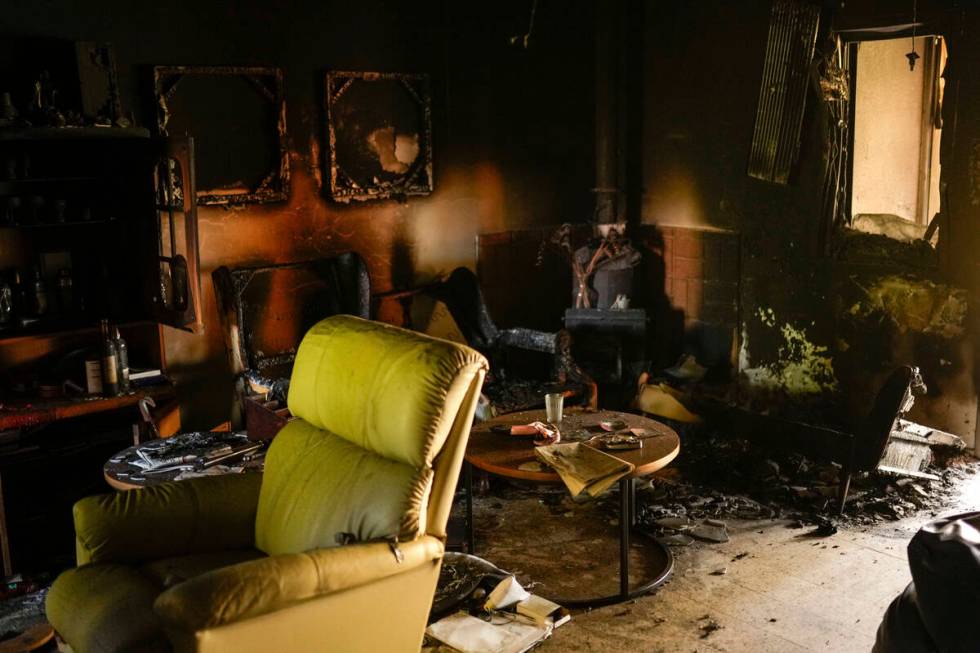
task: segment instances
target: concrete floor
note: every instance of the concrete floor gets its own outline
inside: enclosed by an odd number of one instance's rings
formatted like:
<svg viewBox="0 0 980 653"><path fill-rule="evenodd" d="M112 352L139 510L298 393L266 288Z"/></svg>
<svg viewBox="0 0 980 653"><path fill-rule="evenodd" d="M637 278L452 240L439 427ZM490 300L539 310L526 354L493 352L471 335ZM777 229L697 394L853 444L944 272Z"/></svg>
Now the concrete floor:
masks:
<svg viewBox="0 0 980 653"><path fill-rule="evenodd" d="M574 613L573 619L536 650L542 652L727 652L740 653L827 651L838 653L870 651L885 606L911 581L904 549L917 528L932 515L924 515L860 530L842 530L832 537L818 538L808 535L809 529L791 528L786 520L747 521L727 519L731 541L724 544L699 543L673 549L676 565L671 579L658 592L627 603ZM618 545L615 513L594 503L577 504L560 492L543 488L521 492L492 490L476 502L477 554L510 571L530 590L548 597L612 594L618 586ZM949 511L980 508L980 478L976 479ZM634 570L642 567L647 548L638 542L630 553Z"/></svg>

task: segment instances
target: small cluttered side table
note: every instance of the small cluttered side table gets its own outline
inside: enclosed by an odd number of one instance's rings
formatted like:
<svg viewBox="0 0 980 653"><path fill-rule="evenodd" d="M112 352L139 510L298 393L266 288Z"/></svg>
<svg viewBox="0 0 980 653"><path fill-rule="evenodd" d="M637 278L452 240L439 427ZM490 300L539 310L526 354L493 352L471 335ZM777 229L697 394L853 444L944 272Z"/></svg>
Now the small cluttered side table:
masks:
<svg viewBox="0 0 980 653"><path fill-rule="evenodd" d="M621 602L643 595L662 584L672 572L673 559L668 549L653 539L649 543L660 550L662 565L636 588L630 589L629 549L636 520L635 491L636 480L649 475L667 466L679 453L680 441L676 432L660 422L635 414L611 411L588 412L584 410L567 413L561 424L562 442L585 442L610 431L630 432L643 443L638 449L603 452L631 466L633 470L618 480L619 493L620 592L612 595L583 599L566 600L554 599L558 603L571 607L594 607ZM476 425L472 429L465 457L467 544L470 554L474 549L472 468L510 479L542 483L563 483L558 473L540 463L531 439L511 435L508 428L545 420L545 410L534 410L503 415Z"/></svg>
<svg viewBox="0 0 980 653"><path fill-rule="evenodd" d="M184 433L167 438L153 440L125 449L108 459L103 468L103 472L106 482L116 490L128 490L196 476L259 472L263 469L265 452L268 442L250 440L245 433L233 432L210 431Z"/></svg>

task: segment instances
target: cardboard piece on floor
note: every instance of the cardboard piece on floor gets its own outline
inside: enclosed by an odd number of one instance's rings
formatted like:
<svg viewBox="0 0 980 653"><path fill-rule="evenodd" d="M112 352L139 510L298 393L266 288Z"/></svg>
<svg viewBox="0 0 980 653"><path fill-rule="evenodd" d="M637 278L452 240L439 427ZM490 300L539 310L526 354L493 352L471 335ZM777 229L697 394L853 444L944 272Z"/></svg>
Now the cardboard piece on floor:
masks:
<svg viewBox="0 0 980 653"><path fill-rule="evenodd" d="M483 621L464 612L458 612L431 624L426 631L429 636L462 653L522 653L550 635L552 631L551 626L538 625L531 620L519 615L494 615L492 622Z"/></svg>
<svg viewBox="0 0 980 653"><path fill-rule="evenodd" d="M531 593L528 598L517 603L516 608L518 613L533 620L539 625L557 628L570 620L571 616L567 609L549 600Z"/></svg>

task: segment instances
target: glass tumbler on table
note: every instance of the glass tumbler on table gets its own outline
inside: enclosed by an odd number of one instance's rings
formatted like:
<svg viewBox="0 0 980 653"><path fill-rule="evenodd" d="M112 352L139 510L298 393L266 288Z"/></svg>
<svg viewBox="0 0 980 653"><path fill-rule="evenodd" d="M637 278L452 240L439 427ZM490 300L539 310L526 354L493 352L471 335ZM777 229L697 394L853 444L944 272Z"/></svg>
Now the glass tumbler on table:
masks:
<svg viewBox="0 0 980 653"><path fill-rule="evenodd" d="M557 427L561 425L563 414L563 407L564 395L561 393L550 393L545 395L545 405L547 422Z"/></svg>

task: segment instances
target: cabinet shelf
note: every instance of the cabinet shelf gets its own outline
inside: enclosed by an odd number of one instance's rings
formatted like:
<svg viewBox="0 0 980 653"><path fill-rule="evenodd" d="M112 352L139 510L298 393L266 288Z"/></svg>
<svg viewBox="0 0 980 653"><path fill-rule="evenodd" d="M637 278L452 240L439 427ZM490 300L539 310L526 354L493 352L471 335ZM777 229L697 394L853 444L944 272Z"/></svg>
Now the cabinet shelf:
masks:
<svg viewBox="0 0 980 653"><path fill-rule="evenodd" d="M82 177L64 177L0 180L0 195L43 195L60 192L77 192L95 184L103 185L111 181L104 177L84 176Z"/></svg>
<svg viewBox="0 0 980 653"><path fill-rule="evenodd" d="M5 330L0 330L0 343L5 345L14 344L19 341L25 341L35 339L39 337L50 337L62 335L83 335L90 334L94 335L99 333L100 327L95 320L83 318L77 318L38 324L27 327L11 327ZM157 322L148 319L144 320L124 320L117 325L123 329L141 326L155 326Z"/></svg>
<svg viewBox="0 0 980 653"><path fill-rule="evenodd" d="M0 224L0 229L15 229L22 230L51 229L75 227L91 227L109 225L115 224L120 222L117 218L110 219L90 220L70 220L63 222L48 222L29 224Z"/></svg>
<svg viewBox="0 0 980 653"><path fill-rule="evenodd" d="M150 397L157 401L172 400L175 396L174 386L167 378L161 384L137 389L122 396L86 396L45 400L41 399L6 401L0 411L0 430L29 427L35 427L41 424L136 406L143 397Z"/></svg>
<svg viewBox="0 0 980 653"><path fill-rule="evenodd" d="M118 139L147 139L151 136L148 129L136 127L123 128L117 127L13 127L0 129L0 141L46 141L69 140Z"/></svg>

